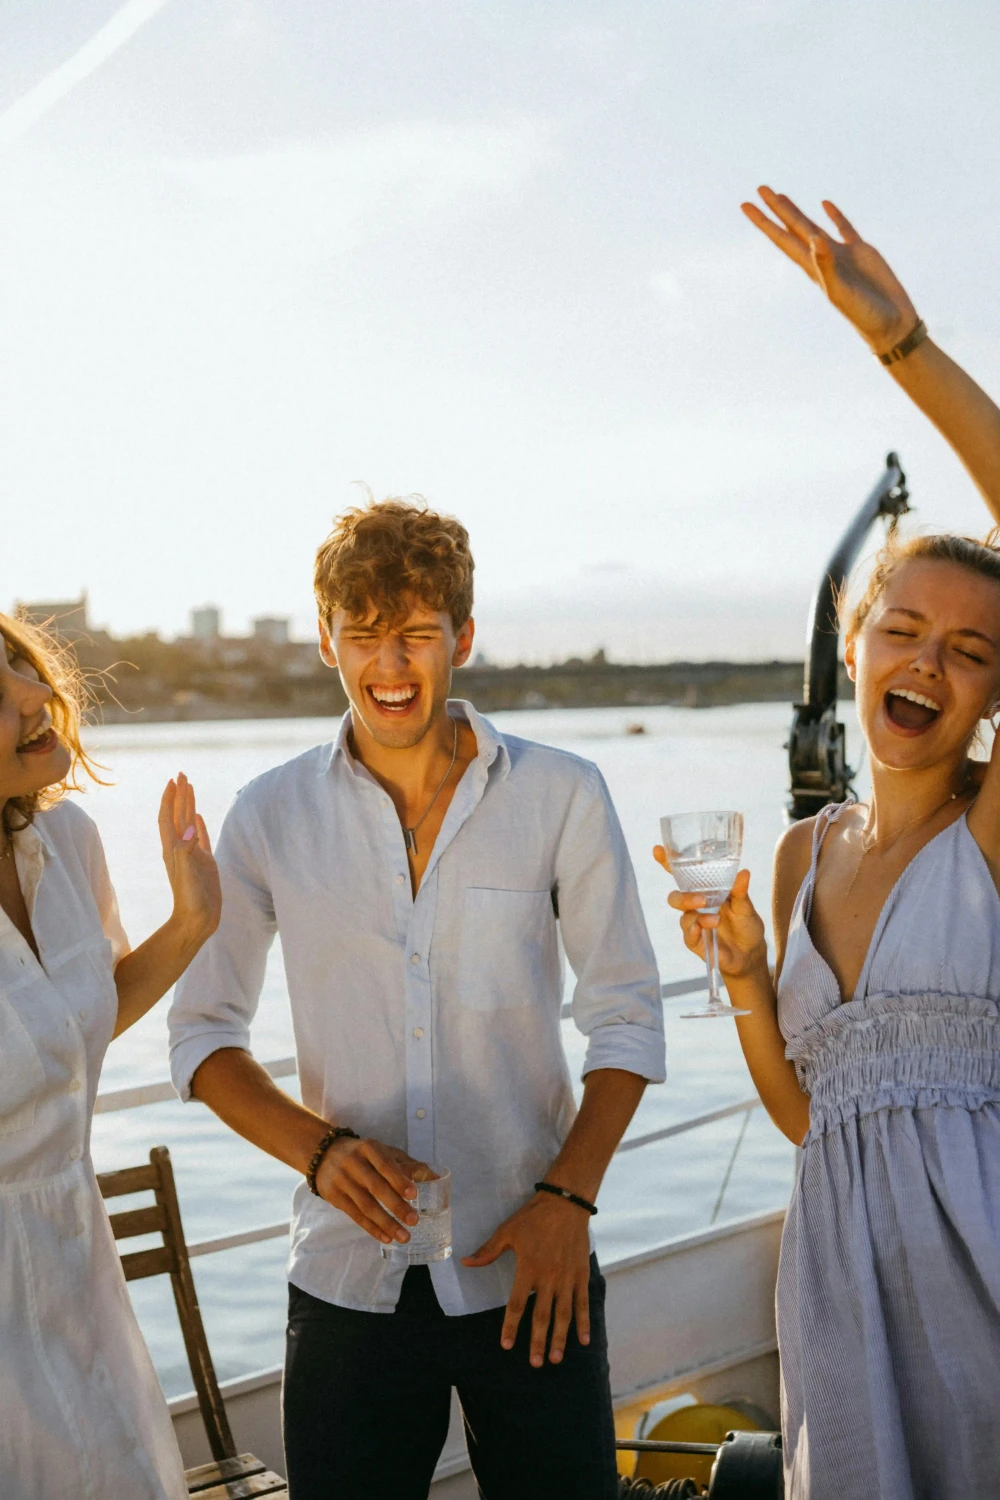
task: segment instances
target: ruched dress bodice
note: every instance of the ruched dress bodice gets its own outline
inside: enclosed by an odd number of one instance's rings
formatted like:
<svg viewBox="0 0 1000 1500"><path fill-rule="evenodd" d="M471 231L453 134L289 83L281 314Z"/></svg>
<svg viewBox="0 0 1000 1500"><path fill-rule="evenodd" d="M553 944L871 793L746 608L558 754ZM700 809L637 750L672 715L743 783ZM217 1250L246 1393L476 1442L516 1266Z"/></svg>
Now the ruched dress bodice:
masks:
<svg viewBox="0 0 1000 1500"><path fill-rule="evenodd" d="M1000 898L964 815L922 848L901 875L879 915L855 993L845 1000L831 969L816 949L808 932L817 864L825 831L842 810L834 806L817 818L812 863L794 906L778 993L778 1019L802 1087L810 1096L810 1129L783 1240L777 1304L782 1370L787 1489L793 1500L825 1500L849 1494L887 1500L942 1500L1000 1491L996 1475L995 1393L1000 1383Z"/></svg>

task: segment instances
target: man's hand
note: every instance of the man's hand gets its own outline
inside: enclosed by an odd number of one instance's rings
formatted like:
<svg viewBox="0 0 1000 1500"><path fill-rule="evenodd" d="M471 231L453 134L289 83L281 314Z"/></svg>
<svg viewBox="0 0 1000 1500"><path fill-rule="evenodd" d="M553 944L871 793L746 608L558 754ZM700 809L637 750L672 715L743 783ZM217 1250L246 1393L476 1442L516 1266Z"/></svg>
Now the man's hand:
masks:
<svg viewBox="0 0 1000 1500"><path fill-rule="evenodd" d="M384 1244L407 1243L410 1237L403 1224L416 1225L419 1217L412 1201L417 1195L413 1172L427 1167L400 1149L386 1145L376 1140L341 1137L332 1144L323 1157L316 1178L317 1191L323 1199L343 1212L370 1235Z"/></svg>
<svg viewBox="0 0 1000 1500"><path fill-rule="evenodd" d="M501 1333L501 1347L511 1350L530 1294L536 1294L531 1328L530 1362L533 1367L542 1367L551 1324L548 1357L553 1365L562 1361L569 1327L573 1320L580 1343L586 1345L590 1340L589 1301L590 1249L587 1212L564 1200L541 1192L502 1224L479 1250L461 1261L467 1267L482 1267L495 1261L504 1252L511 1249L516 1257L515 1279Z"/></svg>

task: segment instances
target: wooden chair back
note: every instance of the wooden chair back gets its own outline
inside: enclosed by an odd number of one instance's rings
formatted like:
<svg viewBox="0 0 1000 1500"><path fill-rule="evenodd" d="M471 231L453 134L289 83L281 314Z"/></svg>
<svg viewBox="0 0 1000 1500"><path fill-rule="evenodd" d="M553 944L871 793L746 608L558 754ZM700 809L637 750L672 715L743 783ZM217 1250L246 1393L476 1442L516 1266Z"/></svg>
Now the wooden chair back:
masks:
<svg viewBox="0 0 1000 1500"><path fill-rule="evenodd" d="M169 1151L162 1145L150 1150L148 1165L97 1174L98 1185L105 1200L148 1191L154 1195L154 1205L109 1214L116 1241L154 1233L161 1235L163 1244L154 1248L123 1253L120 1258L127 1281L163 1274L169 1275L190 1369L212 1455L218 1461L238 1457L214 1369L200 1311L184 1234Z"/></svg>

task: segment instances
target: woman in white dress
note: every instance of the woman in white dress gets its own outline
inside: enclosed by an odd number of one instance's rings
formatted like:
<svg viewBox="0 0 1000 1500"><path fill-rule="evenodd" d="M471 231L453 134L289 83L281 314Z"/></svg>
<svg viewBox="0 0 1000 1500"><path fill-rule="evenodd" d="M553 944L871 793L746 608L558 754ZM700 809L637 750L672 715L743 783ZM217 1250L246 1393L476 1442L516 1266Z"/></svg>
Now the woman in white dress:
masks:
<svg viewBox="0 0 1000 1500"><path fill-rule="evenodd" d="M165 994L218 923L221 904L216 867L191 787L183 776L167 784L158 824L174 903L170 920L136 949L128 950L96 825L65 793L93 770L80 744L81 683L53 642L31 626L0 616L0 896L0 1497L9 1500L183 1500L187 1491L167 1408L134 1316L90 1156L91 1120L103 1057L110 1041L140 1018Z"/></svg>

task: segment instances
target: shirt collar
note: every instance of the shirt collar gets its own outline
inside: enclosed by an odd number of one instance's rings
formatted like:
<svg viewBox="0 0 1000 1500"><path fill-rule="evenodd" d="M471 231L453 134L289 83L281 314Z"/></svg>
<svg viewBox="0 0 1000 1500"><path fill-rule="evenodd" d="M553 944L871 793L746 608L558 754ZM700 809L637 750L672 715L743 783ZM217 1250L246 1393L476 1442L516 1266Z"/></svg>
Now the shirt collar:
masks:
<svg viewBox="0 0 1000 1500"><path fill-rule="evenodd" d="M475 736L477 744L477 761L485 774L495 762L498 776L502 779L509 773L511 765L509 750L502 735L491 722L477 712L470 702L460 699L449 699L446 706L449 716L467 722ZM341 756L353 772L359 766L350 749L349 738L352 724L350 708L342 719L328 759L323 763L323 774L332 767Z"/></svg>

